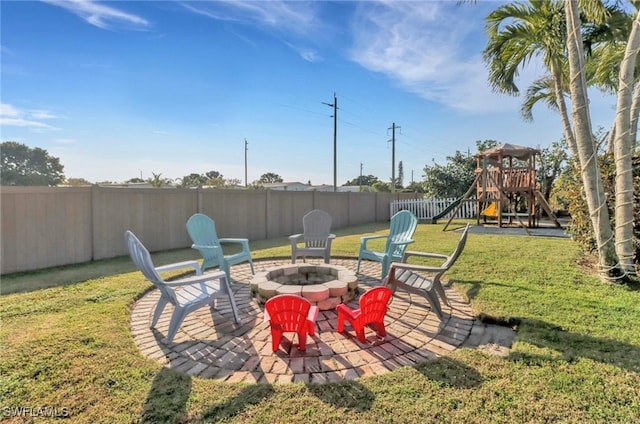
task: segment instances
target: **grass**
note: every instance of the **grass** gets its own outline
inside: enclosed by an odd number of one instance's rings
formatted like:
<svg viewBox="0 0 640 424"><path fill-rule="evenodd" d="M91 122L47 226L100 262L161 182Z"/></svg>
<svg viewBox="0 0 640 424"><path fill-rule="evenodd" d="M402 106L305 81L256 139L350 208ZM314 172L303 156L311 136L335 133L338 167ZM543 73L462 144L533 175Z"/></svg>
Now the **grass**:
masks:
<svg viewBox="0 0 640 424"><path fill-rule="evenodd" d="M2 277L0 344L0 413L5 417L18 408L54 408L72 423L120 422L179 423L223 422L325 422L580 423L640 423L640 292L638 288L604 283L589 272L577 246L568 239L470 234L464 253L448 275L453 287L468 298L476 314L487 321L508 323L518 328L518 337L507 359L471 349L460 349L445 357L414 368L405 367L384 375L328 385L259 385L233 384L190 377L162 367L139 353L128 328L132 304L151 287L126 259L122 258ZM442 232L442 225L420 224L411 249L450 253L457 243L458 233ZM339 232L332 254L349 257L357 255L360 235L385 231L386 224L353 227ZM251 243L253 259L289 256L287 238ZM184 249L153 254L156 265L198 257L195 251ZM8 422L24 422L28 417L8 417Z"/></svg>

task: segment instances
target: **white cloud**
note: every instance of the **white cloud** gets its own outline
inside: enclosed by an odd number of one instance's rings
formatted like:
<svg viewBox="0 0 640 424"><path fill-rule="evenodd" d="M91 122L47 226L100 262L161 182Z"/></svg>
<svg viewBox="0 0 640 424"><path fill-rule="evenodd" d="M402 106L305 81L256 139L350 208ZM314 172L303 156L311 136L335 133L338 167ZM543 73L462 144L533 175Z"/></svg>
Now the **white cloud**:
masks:
<svg viewBox="0 0 640 424"><path fill-rule="evenodd" d="M56 117L48 111L40 110L24 111L17 108L10 104L4 103L0 103L0 125L4 126L27 127L35 131L50 130L56 130L60 129L40 121L43 119L51 119Z"/></svg>
<svg viewBox="0 0 640 424"><path fill-rule="evenodd" d="M23 113L17 109L13 106L9 104L4 103L0 103L0 117L17 117L19 116Z"/></svg>
<svg viewBox="0 0 640 424"><path fill-rule="evenodd" d="M116 26L120 27L126 25L139 29L149 26L149 22L143 18L91 0L40 0L46 3L63 8L75 14L90 24L103 29L110 29Z"/></svg>
<svg viewBox="0 0 640 424"><path fill-rule="evenodd" d="M306 61L313 63L322 61L322 58L316 50L311 48L307 48L299 47L290 43L286 43L289 47L299 54L300 57Z"/></svg>
<svg viewBox="0 0 640 424"><path fill-rule="evenodd" d="M487 74L480 52L463 51L463 46L468 45L470 34L478 29L467 25L464 17L468 10L455 9L455 14L445 2L380 2L375 4L367 3L358 8L352 27L354 42L351 52L351 59L365 68L388 76L406 90L413 92L423 98L440 103L457 110L472 112L490 112L514 108L514 99L493 94L487 83Z"/></svg>
<svg viewBox="0 0 640 424"><path fill-rule="evenodd" d="M32 110L30 111L29 112L30 116L35 119L54 119L58 118L57 116L48 111L44 110Z"/></svg>
<svg viewBox="0 0 640 424"><path fill-rule="evenodd" d="M259 25L277 29L283 31L289 31L297 33L304 33L317 26L318 22L315 5L308 2L282 1L250 1L223 0L212 2L195 2L183 3L184 7L193 12L217 20L242 23L252 25Z"/></svg>

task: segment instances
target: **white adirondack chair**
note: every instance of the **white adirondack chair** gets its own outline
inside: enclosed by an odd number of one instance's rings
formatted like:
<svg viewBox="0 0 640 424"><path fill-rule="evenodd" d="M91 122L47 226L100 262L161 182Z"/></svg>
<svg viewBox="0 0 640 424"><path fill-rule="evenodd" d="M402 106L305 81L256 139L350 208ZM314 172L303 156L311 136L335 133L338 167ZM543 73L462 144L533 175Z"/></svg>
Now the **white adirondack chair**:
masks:
<svg viewBox="0 0 640 424"><path fill-rule="evenodd" d="M325 263L330 263L331 247L332 242L336 235L330 233L332 218L327 212L315 209L309 212L303 216L303 233L289 236L292 252L292 263L294 263L298 257L303 257L303 261L307 256L316 257L323 257Z"/></svg>
<svg viewBox="0 0 640 424"><path fill-rule="evenodd" d="M206 305L213 307L213 299L224 296L228 297L235 320L238 324L240 320L235 300L224 271L203 274L197 261L188 261L171 264L159 267L155 267L148 251L145 247L131 231L125 231L125 237L131 258L143 275L160 290L161 296L156 307L152 320L151 327L155 326L165 307L169 303L175 307L171 318L166 338L168 342L172 342L176 333L186 316L190 313ZM170 281L166 281L160 276L159 272L182 268L193 267L196 271L196 275Z"/></svg>

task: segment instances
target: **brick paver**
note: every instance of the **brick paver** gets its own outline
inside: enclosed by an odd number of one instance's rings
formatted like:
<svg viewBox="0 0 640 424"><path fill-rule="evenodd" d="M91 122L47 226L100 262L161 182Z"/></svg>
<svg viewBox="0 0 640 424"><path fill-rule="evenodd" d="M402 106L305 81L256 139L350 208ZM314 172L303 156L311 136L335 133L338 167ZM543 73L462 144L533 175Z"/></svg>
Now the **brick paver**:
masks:
<svg viewBox="0 0 640 424"><path fill-rule="evenodd" d="M274 353L271 348L270 326L263 321L263 307L252 299L249 284L252 276L248 264L232 266L233 289L242 322L235 324L228 300L216 299L213 311L206 306L187 316L171 344L164 340L172 310L171 304L167 306L155 330L149 327L159 295L158 289L151 291L136 302L131 315L131 329L134 340L142 354L168 367L196 376L233 382L304 383L326 383L388 373L401 366L414 366L431 359L448 354L462 345L474 329L475 321L470 307L457 292L450 288L445 288L451 307L442 304L445 317L442 321L432 312L424 298L398 290L391 303L385 322L387 337L379 338L372 329L366 329L367 344L359 342L350 326L346 325L344 334L335 332L337 316L334 310L319 311L315 336L309 336L305 353L297 349L297 335L285 333L279 350ZM380 263L364 261L358 276L360 293L380 283ZM287 264L288 260L254 261L256 272L275 266ZM333 264L355 269L357 261L349 259L331 259ZM357 297L348 306L357 308Z"/></svg>

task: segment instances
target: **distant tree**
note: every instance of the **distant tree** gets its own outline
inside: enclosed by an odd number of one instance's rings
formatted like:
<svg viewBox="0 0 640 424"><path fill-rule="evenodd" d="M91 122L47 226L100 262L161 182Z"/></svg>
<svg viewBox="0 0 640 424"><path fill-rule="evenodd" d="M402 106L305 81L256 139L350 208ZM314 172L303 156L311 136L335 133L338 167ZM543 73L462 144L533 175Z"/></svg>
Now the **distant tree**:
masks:
<svg viewBox="0 0 640 424"><path fill-rule="evenodd" d="M498 146L499 142L495 140L490 139L487 139L483 140L479 140L475 141L476 145L477 152L482 152L490 149L494 147Z"/></svg>
<svg viewBox="0 0 640 424"><path fill-rule="evenodd" d="M564 172L568 159L568 144L564 138L559 142L553 142L549 147L541 149L541 159L537 171L537 177L540 187L540 191L547 202L549 202L553 186L558 177Z"/></svg>
<svg viewBox="0 0 640 424"><path fill-rule="evenodd" d="M446 165L435 164L432 166L425 166L424 171L424 184L425 193L430 197L448 198L449 197L461 197L469 188L475 179L476 157L456 151L455 155L446 157L447 161ZM494 140L477 140L476 144L478 152L484 151L490 148L497 146L498 142Z"/></svg>
<svg viewBox="0 0 640 424"><path fill-rule="evenodd" d="M125 181L125 183L144 183L145 181L144 179L136 177L130 179Z"/></svg>
<svg viewBox="0 0 640 424"><path fill-rule="evenodd" d="M447 161L446 165L435 164L432 166L425 166L424 171L424 185L426 196L440 198L461 197L469 188L475 177L476 159L472 156L463 155L460 151L456 151L454 155L446 157Z"/></svg>
<svg viewBox="0 0 640 424"><path fill-rule="evenodd" d="M391 190L390 184L382 181L375 181L377 182L373 183L371 187L377 192L390 192Z"/></svg>
<svg viewBox="0 0 640 424"><path fill-rule="evenodd" d="M206 175L196 174L198 173L192 173L185 176L180 179L180 187L185 188L199 187L206 184L209 179Z"/></svg>
<svg viewBox="0 0 640 424"><path fill-rule="evenodd" d="M247 188L255 190L256 189L262 189L264 188L262 184L259 180L255 180L248 184Z"/></svg>
<svg viewBox="0 0 640 424"><path fill-rule="evenodd" d="M223 175L220 172L214 170L207 172L205 175L210 179L223 179Z"/></svg>
<svg viewBox="0 0 640 424"><path fill-rule="evenodd" d="M89 186L93 184L87 180L83 178L69 178L67 179L66 179L65 183L70 186Z"/></svg>
<svg viewBox="0 0 640 424"><path fill-rule="evenodd" d="M425 191L424 185L422 182L414 181L413 181L403 190L409 192L424 193Z"/></svg>
<svg viewBox="0 0 640 424"><path fill-rule="evenodd" d="M283 182L283 178L279 175L275 173L269 172L264 174L263 174L258 181L261 183L281 183Z"/></svg>
<svg viewBox="0 0 640 424"><path fill-rule="evenodd" d="M395 183L395 188L399 189L403 188L404 172L403 167L403 162L399 160L398 167L398 176Z"/></svg>
<svg viewBox="0 0 640 424"><path fill-rule="evenodd" d="M210 187L223 188L225 185L225 179L221 177L216 177L214 178L210 178L206 181L205 185Z"/></svg>
<svg viewBox="0 0 640 424"><path fill-rule="evenodd" d="M354 186L358 185L367 186L372 186L375 182L379 181L378 178L372 175L361 175L363 176L359 176L352 180L347 181L344 185L345 186Z"/></svg>
<svg viewBox="0 0 640 424"><path fill-rule="evenodd" d="M233 179L225 179L224 182L224 187L227 188L239 188L243 185L242 184L241 180L236 178L231 178Z"/></svg>
<svg viewBox="0 0 640 424"><path fill-rule="evenodd" d="M153 187L158 187L168 186L172 184L172 180L167 178L162 178L162 173L156 174L152 171L152 177L147 180Z"/></svg>
<svg viewBox="0 0 640 424"><path fill-rule="evenodd" d="M39 148L30 148L24 144L8 141L0 144L0 184L5 185L34 186L54 186L64 182L65 178L63 171L63 166L57 157L50 156L46 150Z"/></svg>

